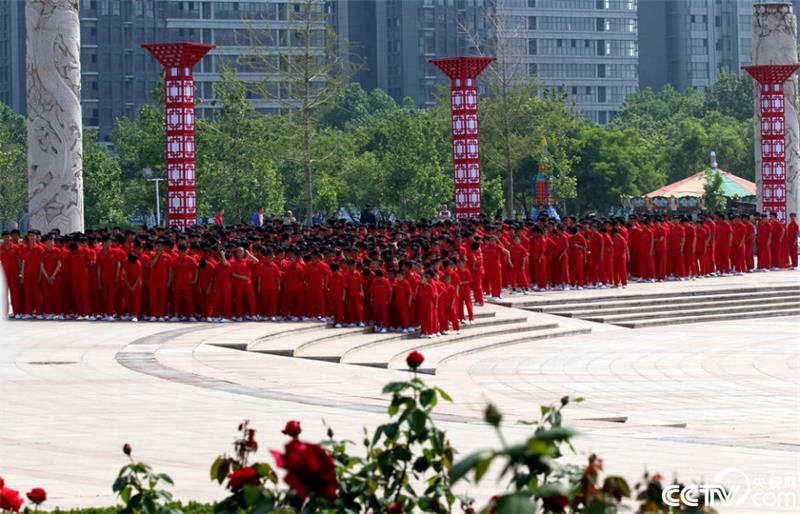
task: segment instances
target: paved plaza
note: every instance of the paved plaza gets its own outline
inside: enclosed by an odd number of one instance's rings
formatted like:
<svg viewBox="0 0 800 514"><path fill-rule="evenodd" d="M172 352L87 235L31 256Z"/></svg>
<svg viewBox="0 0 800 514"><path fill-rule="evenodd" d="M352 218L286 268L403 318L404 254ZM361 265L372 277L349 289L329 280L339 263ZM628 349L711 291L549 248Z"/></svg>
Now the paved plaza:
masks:
<svg viewBox="0 0 800 514"><path fill-rule="evenodd" d="M208 468L215 455L230 449L238 421L250 418L259 432L262 459L269 460L265 449L283 445L282 427L287 419L300 419L308 439L322 438L325 420L340 436L360 440L361 426L373 428L384 420L385 398L379 394L383 383L406 376L405 372L242 351L230 345L244 346L271 333L288 338L298 337L304 324L270 323L241 323L232 325L76 322L7 322L0 329L0 474L22 490L41 485L49 491L49 508L115 504L110 485L124 459L120 446L128 441L136 457L173 476L179 499L213 500L222 497L224 490L208 479ZM800 487L800 317L782 317L633 329L544 314L525 313L537 321L554 319L565 329L592 328L590 333L511 345L448 359L427 380L448 389L456 403L440 408L440 420L458 449L465 453L494 443L492 432L480 419L487 400L496 403L506 415L508 439L519 440L531 429L515 421L536 418L539 406L567 395L586 397L586 402L567 408L568 424L582 432L570 462L582 463L591 451L603 456L607 473L621 474L635 483L646 468L689 483L708 481L727 468L726 485L751 488L742 504L725 506L720 512L799 512L800 503L756 507L752 501L758 492L796 493ZM783 272L664 284L636 284L613 295L689 291L696 288L799 285L800 272ZM549 298L612 294L604 290L544 294ZM482 498L501 487L490 480L470 492Z"/></svg>

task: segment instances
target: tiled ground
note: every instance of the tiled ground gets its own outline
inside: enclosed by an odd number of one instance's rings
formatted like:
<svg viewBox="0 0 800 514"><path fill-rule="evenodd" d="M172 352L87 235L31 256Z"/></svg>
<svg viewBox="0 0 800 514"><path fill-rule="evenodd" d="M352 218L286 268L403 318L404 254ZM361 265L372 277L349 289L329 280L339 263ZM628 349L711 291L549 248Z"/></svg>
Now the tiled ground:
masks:
<svg viewBox="0 0 800 514"><path fill-rule="evenodd" d="M124 460L119 447L126 441L133 445L136 455L175 477L179 498L214 499L224 492L208 480L207 469L215 455L229 449L238 421L252 418L263 449L282 445L280 430L286 419L301 419L309 439L323 436L322 419L336 428L339 435L358 438L362 426L374 427L383 420L380 385L403 374L399 372L247 353L208 346L213 339L248 341L286 325L246 324L223 326L102 323L12 322L0 326L0 476L23 490L40 485L50 490L50 507L112 504L111 482ZM724 468L737 467L750 476L751 496L740 505L722 507L721 512L799 512L800 504L762 507L752 503L754 493L792 491L796 496L800 477L800 321L794 317L632 330L601 326L590 335L526 344L451 360L432 381L449 389L457 403L442 409L442 422L456 445L465 452L494 443L490 430L478 421L486 400L497 402L510 420L535 417L539 404L553 401L565 394L586 396L587 402L569 410L570 423L581 430L576 463L594 450L604 456L607 472L623 474L634 482L646 467L690 482L710 479ZM753 275L723 279L740 285L760 282L797 283L794 273ZM508 429L509 439L521 439L528 429L512 423ZM649 292L680 284L640 285ZM497 486L489 482L475 494L487 495ZM730 474L730 485L743 485L743 479ZM56 365L31 364L49 361L64 362ZM620 417L625 424L603 419Z"/></svg>

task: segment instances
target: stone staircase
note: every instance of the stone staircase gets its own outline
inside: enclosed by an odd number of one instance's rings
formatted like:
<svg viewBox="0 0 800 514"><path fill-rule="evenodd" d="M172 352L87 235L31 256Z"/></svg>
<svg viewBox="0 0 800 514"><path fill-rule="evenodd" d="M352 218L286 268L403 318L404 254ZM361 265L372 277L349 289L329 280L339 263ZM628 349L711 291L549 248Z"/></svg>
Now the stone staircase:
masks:
<svg viewBox="0 0 800 514"><path fill-rule="evenodd" d="M505 346L540 340L590 333L590 328L563 328L556 322L557 318L547 319L540 316L532 316L523 311L488 304L482 307L475 307L475 323L462 325L460 333L451 332L447 335L428 339L419 338L418 334L388 333L376 333L372 328L334 328L329 324L314 322L286 323L274 327L269 334L247 342L238 340L221 342L216 345L246 351L344 364L403 370L407 369L405 359L409 352L416 350L425 354L424 368L420 372L433 374L446 361L474 352L491 350Z"/></svg>
<svg viewBox="0 0 800 514"><path fill-rule="evenodd" d="M679 293L610 294L580 298L559 299L555 296L550 299L535 299L512 302L514 307L530 311L582 319L593 322L606 323L629 328L640 328L691 323L800 315L800 285L748 287L683 291Z"/></svg>

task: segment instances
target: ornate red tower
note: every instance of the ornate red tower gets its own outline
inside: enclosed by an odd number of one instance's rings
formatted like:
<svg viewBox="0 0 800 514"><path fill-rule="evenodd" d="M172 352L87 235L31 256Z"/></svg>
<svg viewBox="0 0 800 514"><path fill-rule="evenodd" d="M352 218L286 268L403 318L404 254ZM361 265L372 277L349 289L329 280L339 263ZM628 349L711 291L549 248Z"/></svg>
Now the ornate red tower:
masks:
<svg viewBox="0 0 800 514"><path fill-rule="evenodd" d="M165 122L167 189L168 198L167 219L167 226L187 227L196 224L196 194L195 141L195 116L193 66L209 51L216 46L211 44L183 42L177 43L141 44L165 67Z"/></svg>
<svg viewBox="0 0 800 514"><path fill-rule="evenodd" d="M760 85L760 107L761 161L761 181L759 181L763 212L776 212L780 220L785 223L787 219L787 174L784 84L800 67L797 63L789 65L764 65L743 67Z"/></svg>
<svg viewBox="0 0 800 514"><path fill-rule="evenodd" d="M496 58L492 57L458 57L452 58L433 59L429 62L434 64L451 79L451 100L455 202L455 217L474 217L480 215L481 205L480 155L478 113L478 94L476 80L480 73Z"/></svg>

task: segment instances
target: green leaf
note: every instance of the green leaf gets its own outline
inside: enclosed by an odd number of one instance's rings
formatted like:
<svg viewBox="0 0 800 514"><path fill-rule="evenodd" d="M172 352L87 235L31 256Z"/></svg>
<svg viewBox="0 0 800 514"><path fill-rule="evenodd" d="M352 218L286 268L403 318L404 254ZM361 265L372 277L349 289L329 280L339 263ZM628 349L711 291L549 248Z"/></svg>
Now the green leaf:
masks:
<svg viewBox="0 0 800 514"><path fill-rule="evenodd" d="M392 393L396 393L404 389L408 384L405 382L390 382L384 386L382 392L383 394Z"/></svg>
<svg viewBox="0 0 800 514"><path fill-rule="evenodd" d="M559 427L551 429L541 430L534 434L533 439L539 441L564 441L569 439L575 435L575 431L565 427Z"/></svg>
<svg viewBox="0 0 800 514"><path fill-rule="evenodd" d="M243 487L243 497L248 506L252 506L256 504L263 496L261 487L249 484L245 484Z"/></svg>
<svg viewBox="0 0 800 514"><path fill-rule="evenodd" d="M462 479L468 473L475 468L480 461L490 455L490 451L483 450L472 453L452 466L449 473L450 482L454 483Z"/></svg>
<svg viewBox="0 0 800 514"><path fill-rule="evenodd" d="M438 392L440 397L444 400L452 403L452 399L448 393L443 389L438 387L433 388Z"/></svg>
<svg viewBox="0 0 800 514"><path fill-rule="evenodd" d="M476 484L479 483L488 470L495 456L493 453L483 458L478 461L475 467L474 476L474 481Z"/></svg>
<svg viewBox="0 0 800 514"><path fill-rule="evenodd" d="M420 402L423 407L426 407L431 404L435 407L436 397L434 389L427 389L422 391L420 395Z"/></svg>
<svg viewBox="0 0 800 514"><path fill-rule="evenodd" d="M411 414L409 424L413 432L420 433L425 429L425 426L428 416L425 412L421 410L415 409Z"/></svg>
<svg viewBox="0 0 800 514"><path fill-rule="evenodd" d="M503 496L498 500L496 510L497 514L532 514L536 513L536 505L527 494L513 494Z"/></svg>

